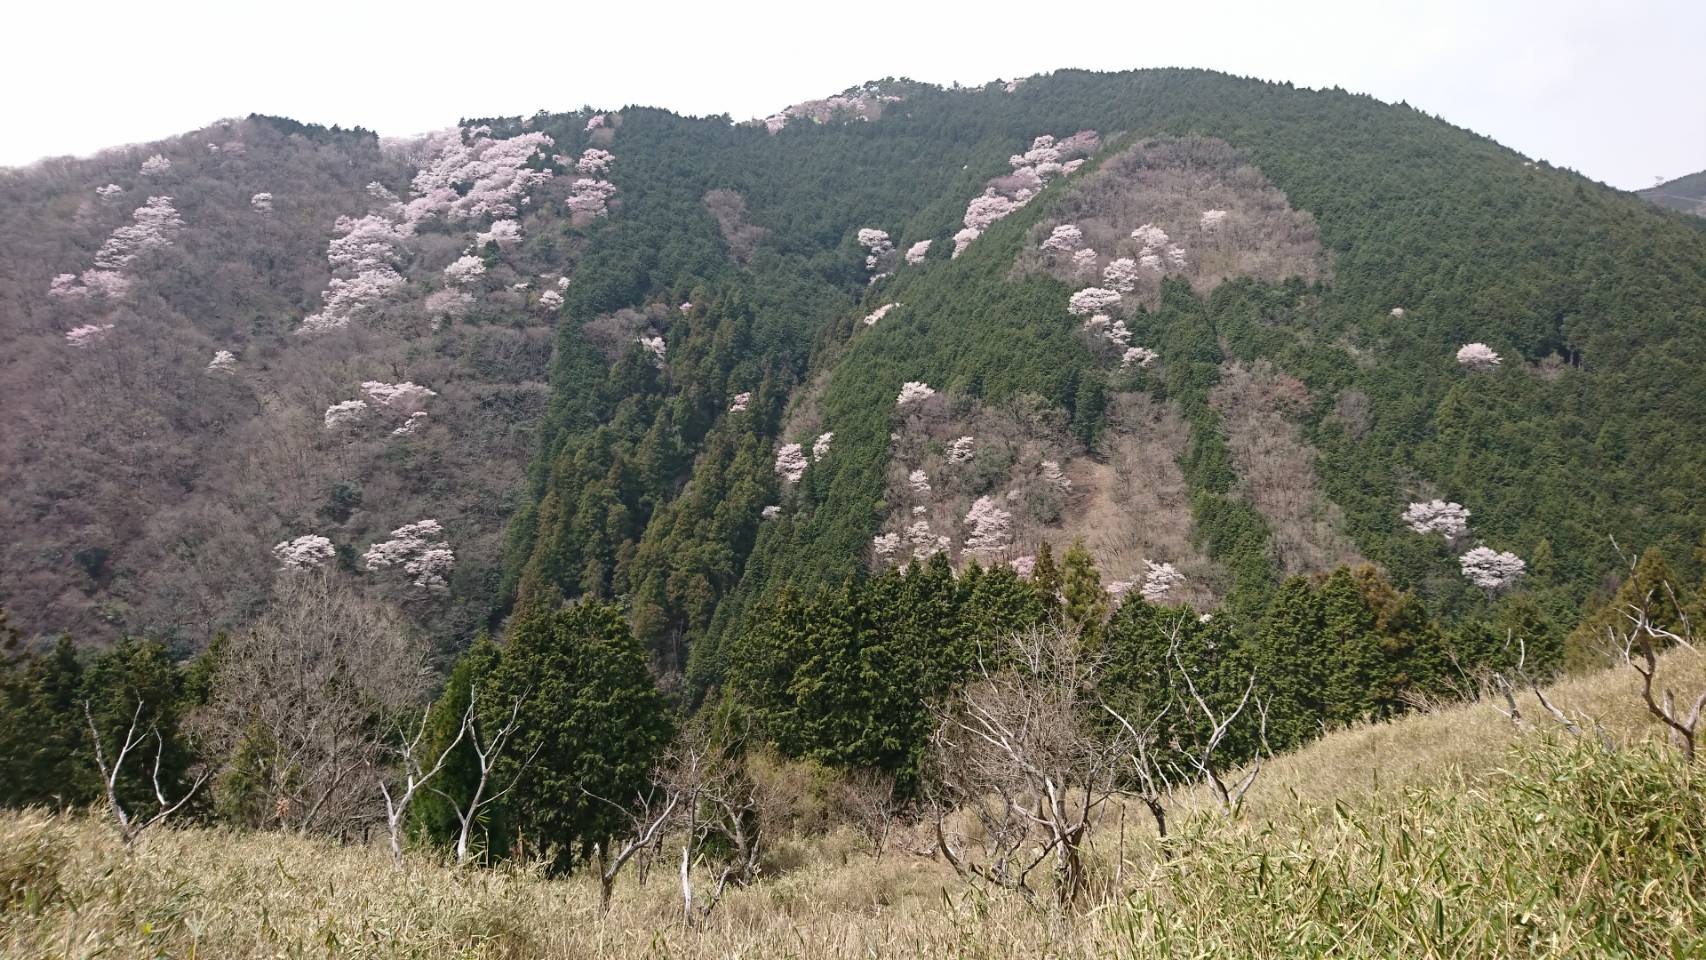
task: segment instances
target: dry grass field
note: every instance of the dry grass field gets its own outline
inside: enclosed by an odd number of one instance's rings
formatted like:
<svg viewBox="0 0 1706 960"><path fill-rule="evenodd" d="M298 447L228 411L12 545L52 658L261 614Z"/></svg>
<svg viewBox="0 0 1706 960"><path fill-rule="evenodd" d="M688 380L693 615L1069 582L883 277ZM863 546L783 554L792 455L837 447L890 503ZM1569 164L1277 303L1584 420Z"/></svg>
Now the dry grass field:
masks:
<svg viewBox="0 0 1706 960"><path fill-rule="evenodd" d="M202 828L158 829L127 850L97 816L29 812L0 814L0 952L13 957L807 958L906 957L1706 957L1706 763L1686 764L1645 716L1634 675L1627 668L1564 681L1550 689L1550 699L1589 729L1572 737L1527 696L1521 730L1488 704L1461 705L1341 732L1268 763L1239 816L1227 821L1190 793L1174 797L1174 835L1164 858L1140 805L1126 812L1107 811L1093 836L1094 904L1073 915L965 885L903 828L879 859L852 830L777 841L756 884L732 890L698 930L683 927L674 866L667 860L624 876L605 915L590 875L552 881L521 867L459 870L423 853L394 868L382 847L337 846L314 838ZM1680 695L1706 682L1702 656L1685 651L1666 658L1661 669Z"/></svg>

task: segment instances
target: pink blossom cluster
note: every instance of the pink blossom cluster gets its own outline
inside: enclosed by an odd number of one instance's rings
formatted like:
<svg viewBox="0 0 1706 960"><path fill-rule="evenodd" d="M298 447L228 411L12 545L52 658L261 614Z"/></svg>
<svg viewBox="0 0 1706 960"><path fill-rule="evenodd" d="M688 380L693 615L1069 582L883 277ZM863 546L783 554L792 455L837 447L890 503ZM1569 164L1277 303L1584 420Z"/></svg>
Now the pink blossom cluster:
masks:
<svg viewBox="0 0 1706 960"><path fill-rule="evenodd" d="M1088 247L1075 251L1072 258L1073 272L1076 277L1086 279L1093 277L1096 273L1096 269L1099 263L1099 256L1094 249Z"/></svg>
<svg viewBox="0 0 1706 960"><path fill-rule="evenodd" d="M592 131L604 127L606 123L606 115L602 113L591 116L587 122L584 129L587 131Z"/></svg>
<svg viewBox="0 0 1706 960"><path fill-rule="evenodd" d="M1106 339L1122 351L1130 346L1131 334L1122 319L1116 319L1109 324L1105 334Z"/></svg>
<svg viewBox="0 0 1706 960"><path fill-rule="evenodd" d="M564 300L562 294L555 290L546 290L540 294L538 302L541 307L547 310L556 310L562 307Z"/></svg>
<svg viewBox="0 0 1706 960"><path fill-rule="evenodd" d="M424 411L417 411L410 414L404 422L391 431L391 435L397 437L413 436L421 427L425 426L429 415Z"/></svg>
<svg viewBox="0 0 1706 960"><path fill-rule="evenodd" d="M1011 533L1011 514L997 506L990 497L984 496L975 501L964 519L965 526L968 531L964 544L966 549L975 552L986 552L1004 549L1008 544Z"/></svg>
<svg viewBox="0 0 1706 960"><path fill-rule="evenodd" d="M1456 359L1460 365L1470 370L1483 371L1494 369L1501 364L1502 358L1485 343L1476 342L1463 345L1457 352Z"/></svg>
<svg viewBox="0 0 1706 960"><path fill-rule="evenodd" d="M1140 592L1144 600L1153 603L1160 603L1175 589L1183 585L1186 578L1169 562L1157 563L1145 559L1147 570Z"/></svg>
<svg viewBox="0 0 1706 960"><path fill-rule="evenodd" d="M912 545L914 558L921 561L948 550L951 542L947 535L934 535L927 520L920 519L911 524L907 530L907 540Z"/></svg>
<svg viewBox="0 0 1706 960"><path fill-rule="evenodd" d="M1138 368L1145 368L1149 366L1158 358L1158 354L1153 350L1140 346L1131 346L1124 351L1121 362L1122 367L1129 367L1135 364Z"/></svg>
<svg viewBox="0 0 1706 960"><path fill-rule="evenodd" d="M901 539L899 534L891 532L877 535L873 539L873 552L879 560L887 561L893 558L899 550Z"/></svg>
<svg viewBox="0 0 1706 960"><path fill-rule="evenodd" d="M1041 249L1052 252L1071 253L1078 250L1084 246L1084 237L1081 228L1073 224L1063 224L1053 228L1051 235L1042 242Z"/></svg>
<svg viewBox="0 0 1706 960"><path fill-rule="evenodd" d="M909 247L905 254L905 262L910 265L916 265L924 261L934 241L930 238L918 242Z"/></svg>
<svg viewBox="0 0 1706 960"><path fill-rule="evenodd" d="M1037 558L1033 555L1026 555L1013 558L1009 561L1009 565L1018 577L1027 579L1031 577L1035 568Z"/></svg>
<svg viewBox="0 0 1706 960"><path fill-rule="evenodd" d="M439 153L417 173L412 182L413 197L406 206L405 219L412 224L442 215L453 221L486 218L514 217L530 188L551 178L552 171L529 166L534 157L552 145L552 139L544 133L532 132L497 141L475 129L468 144L459 137L447 137Z"/></svg>
<svg viewBox="0 0 1706 960"><path fill-rule="evenodd" d="M144 176L161 176L170 171L172 164L168 158L160 154L153 154L142 162L139 173Z"/></svg>
<svg viewBox="0 0 1706 960"><path fill-rule="evenodd" d="M89 324L76 327L65 333L65 339L70 346L78 348L87 348L104 339L115 326L110 324Z"/></svg>
<svg viewBox="0 0 1706 960"><path fill-rule="evenodd" d="M749 391L736 394L733 398L728 412L734 413L743 412L747 410L753 394Z"/></svg>
<svg viewBox="0 0 1706 960"><path fill-rule="evenodd" d="M415 587L437 590L447 588L447 576L454 566L455 556L448 542L442 539L443 532L438 520L427 519L392 530L389 540L374 544L363 555L363 561L371 571L400 565L406 573L413 576Z"/></svg>
<svg viewBox="0 0 1706 960"><path fill-rule="evenodd" d="M1479 546L1468 551L1459 558L1461 572L1474 585L1488 591L1499 590L1509 586L1524 574L1526 567L1525 562L1512 553L1495 551L1485 546Z"/></svg>
<svg viewBox="0 0 1706 960"><path fill-rule="evenodd" d="M784 444L779 450L775 463L776 473L787 483L795 483L800 480L808 466L808 462L799 443Z"/></svg>
<svg viewBox="0 0 1706 960"><path fill-rule="evenodd" d="M1073 315L1083 316L1096 314L1118 305L1121 301L1121 296L1117 291L1096 287L1089 287L1073 293L1069 299L1069 310Z"/></svg>
<svg viewBox="0 0 1706 960"><path fill-rule="evenodd" d="M375 310L405 284L395 266L401 259L400 247L413 233L412 224L397 224L381 215L368 215L360 218L340 217L333 226L337 234L328 244L327 261L334 272L345 275L332 278L322 296L322 310L306 318L297 333L310 334L338 329Z"/></svg>
<svg viewBox="0 0 1706 960"><path fill-rule="evenodd" d="M329 560L335 555L335 549L331 541L323 536L311 534L276 543L271 552L283 565L285 569L299 570L317 567Z"/></svg>
<svg viewBox="0 0 1706 960"><path fill-rule="evenodd" d="M908 484L911 491L916 494L927 495L933 490L926 472L922 468L910 471L908 478Z"/></svg>
<svg viewBox="0 0 1706 960"><path fill-rule="evenodd" d="M1410 503L1402 515L1402 520L1412 531L1422 534L1439 533L1449 540L1464 535L1468 529L1470 513L1462 504L1435 499L1431 501Z"/></svg>
<svg viewBox="0 0 1706 960"><path fill-rule="evenodd" d="M177 231L184 224L177 214L170 196L151 196L144 205L133 212L133 223L115 229L96 254L95 267L101 270L115 271L124 268L145 252L170 246Z"/></svg>
<svg viewBox="0 0 1706 960"><path fill-rule="evenodd" d="M573 181L566 204L572 212L598 217L602 217L608 214L608 202L616 191L616 187L608 181L584 177Z"/></svg>
<svg viewBox="0 0 1706 960"><path fill-rule="evenodd" d="M448 284L458 287L465 287L474 283L484 276L487 268L482 258L470 255L464 255L447 266L443 272Z"/></svg>
<svg viewBox="0 0 1706 960"><path fill-rule="evenodd" d="M816 462L820 461L826 456L830 449L834 436L834 431L821 433L814 441L812 448L812 460Z"/></svg>
<svg viewBox="0 0 1706 960"><path fill-rule="evenodd" d="M573 164L577 173L587 176L601 176L605 174L609 166L614 161L614 155L608 151L598 148L587 148Z"/></svg>
<svg viewBox="0 0 1706 960"><path fill-rule="evenodd" d="M867 250L866 269L873 272L879 269L883 263L894 251L894 245L886 231L873 228L861 228L857 235L857 243Z"/></svg>
<svg viewBox="0 0 1706 960"><path fill-rule="evenodd" d="M956 234L954 256L958 256L993 223L1009 215L1031 200L1051 178L1070 172L1061 162L1064 153L1051 135L1036 137L1027 153L1010 156L1010 165L1014 168L1012 175L993 179L986 184L984 194L971 200L963 219L964 229ZM1069 139L1073 151L1082 152L1087 144L1100 142L1093 131L1085 131Z"/></svg>
<svg viewBox="0 0 1706 960"><path fill-rule="evenodd" d="M1110 262L1103 270L1103 279L1108 287L1123 294L1132 292L1136 287L1140 276L1138 264L1132 258L1119 258Z"/></svg>
<svg viewBox="0 0 1706 960"><path fill-rule="evenodd" d="M48 295L56 299L86 299L90 297L113 299L121 298L128 290L130 280L117 270L84 270L80 277L76 274L66 273L56 275L50 283Z"/></svg>
<svg viewBox="0 0 1706 960"><path fill-rule="evenodd" d="M437 396L436 392L412 382L390 383L378 381L364 381L361 388L373 402L398 413L409 413L419 410L428 399Z"/></svg>

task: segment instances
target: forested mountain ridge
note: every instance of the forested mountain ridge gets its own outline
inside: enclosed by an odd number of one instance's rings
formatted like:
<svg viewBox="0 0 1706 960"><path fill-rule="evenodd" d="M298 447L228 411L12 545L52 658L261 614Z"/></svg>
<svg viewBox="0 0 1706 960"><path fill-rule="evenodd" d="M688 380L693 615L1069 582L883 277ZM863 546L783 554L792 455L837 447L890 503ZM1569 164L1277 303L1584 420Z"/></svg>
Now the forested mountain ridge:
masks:
<svg viewBox="0 0 1706 960"><path fill-rule="evenodd" d="M404 142L256 117L142 148L8 172L0 183L0 317L11 349L0 382L14 428L0 444L9 490L0 520L0 602L29 633L149 634L191 649L253 615L278 568L333 564L456 647L532 593L619 598L660 671L702 691L725 681L733 642L778 597L844 588L870 571L934 553L1027 572L1045 542L1058 554L1081 536L1110 578L1236 622L1258 616L1288 577L1368 560L1451 622L1536 613L1564 632L1624 569L1609 540L1662 551L1687 583L1697 581L1706 449L1706 236L1613 191L1400 105L1184 69L1105 74L1072 71L968 90L883 80L752 125L641 108L471 120L449 135ZM1496 567L1476 585L1461 558L1485 545ZM1436 500L1459 513L1404 517Z"/></svg>
<svg viewBox="0 0 1706 960"><path fill-rule="evenodd" d="M1635 192L1639 195L1658 205L1686 213L1706 216L1706 170L1684 176Z"/></svg>

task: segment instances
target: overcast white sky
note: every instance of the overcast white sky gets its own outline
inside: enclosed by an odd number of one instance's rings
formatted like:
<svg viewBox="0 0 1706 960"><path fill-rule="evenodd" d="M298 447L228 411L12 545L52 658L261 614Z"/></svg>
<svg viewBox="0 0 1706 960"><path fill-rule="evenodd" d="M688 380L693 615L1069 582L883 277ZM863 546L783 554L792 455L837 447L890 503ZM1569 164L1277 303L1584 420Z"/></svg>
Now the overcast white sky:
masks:
<svg viewBox="0 0 1706 960"><path fill-rule="evenodd" d="M745 118L887 75L973 84L1067 67L1111 70L1155 66L1198 66L1314 87L1335 86L1417 106L1525 152L1629 190L1706 168L1706 0L1457 0L1393 3L1376 0L1131 0L1060 3L775 3L519 2L308 0L293 3L23 0L7 12L8 49L0 64L7 119L0 164L11 165L186 132L216 119L262 112L401 135L445 127L460 118L640 104Z"/></svg>

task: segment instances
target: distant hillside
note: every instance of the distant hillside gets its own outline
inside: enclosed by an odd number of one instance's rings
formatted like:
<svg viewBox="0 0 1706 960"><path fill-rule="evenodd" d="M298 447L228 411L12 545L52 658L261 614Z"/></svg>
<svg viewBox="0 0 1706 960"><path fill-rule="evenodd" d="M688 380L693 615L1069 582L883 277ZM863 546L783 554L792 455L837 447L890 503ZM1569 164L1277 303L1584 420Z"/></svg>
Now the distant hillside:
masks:
<svg viewBox="0 0 1706 960"><path fill-rule="evenodd" d="M1706 216L1706 171L1686 175L1644 190L1636 191L1641 196L1661 206L1687 213Z"/></svg>
<svg viewBox="0 0 1706 960"><path fill-rule="evenodd" d="M0 393L14 427L0 435L0 602L29 633L98 641L144 633L190 650L251 619L279 569L330 564L454 648L534 594L620 598L661 674L700 692L725 680L725 643L782 594L819 592L928 555L1020 569L1082 537L1117 592L1145 589L1240 624L1258 616L1286 578L1368 561L1451 623L1532 612L1558 633L1613 585L1624 563L1609 542L1662 549L1684 583L1698 583L1706 422L1706 237L1636 200L1400 105L1186 69L1107 74L1074 71L956 90L885 79L744 124L641 108L484 119L411 142L263 117L224 122L170 141L0 173ZM1440 527L1404 515L1437 499L1452 506ZM1462 565L1479 547L1497 568L1471 583Z"/></svg>

